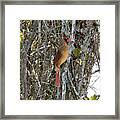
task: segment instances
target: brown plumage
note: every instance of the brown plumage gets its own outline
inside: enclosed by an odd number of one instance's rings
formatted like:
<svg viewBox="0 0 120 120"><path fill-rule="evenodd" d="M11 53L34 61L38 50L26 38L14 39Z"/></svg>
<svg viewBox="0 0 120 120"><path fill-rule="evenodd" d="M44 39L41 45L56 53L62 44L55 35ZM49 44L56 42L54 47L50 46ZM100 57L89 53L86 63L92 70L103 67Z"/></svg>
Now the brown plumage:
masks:
<svg viewBox="0 0 120 120"><path fill-rule="evenodd" d="M69 53L68 48L68 42L71 40L65 36L64 35L62 42L61 40L61 45L56 55L54 60L55 64L56 76L56 87L60 87L60 67L67 59Z"/></svg>

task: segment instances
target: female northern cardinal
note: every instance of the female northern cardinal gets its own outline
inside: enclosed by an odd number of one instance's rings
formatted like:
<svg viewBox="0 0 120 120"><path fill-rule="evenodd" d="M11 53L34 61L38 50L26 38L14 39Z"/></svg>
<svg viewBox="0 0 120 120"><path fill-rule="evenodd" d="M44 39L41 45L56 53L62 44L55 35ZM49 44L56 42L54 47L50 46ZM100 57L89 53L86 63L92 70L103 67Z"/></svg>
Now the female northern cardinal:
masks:
<svg viewBox="0 0 120 120"><path fill-rule="evenodd" d="M63 39L61 42L61 45L56 55L54 60L56 73L56 87L59 88L60 86L60 67L67 59L69 53L68 48L68 42L70 42L70 38L67 38L66 34L65 36L64 34Z"/></svg>

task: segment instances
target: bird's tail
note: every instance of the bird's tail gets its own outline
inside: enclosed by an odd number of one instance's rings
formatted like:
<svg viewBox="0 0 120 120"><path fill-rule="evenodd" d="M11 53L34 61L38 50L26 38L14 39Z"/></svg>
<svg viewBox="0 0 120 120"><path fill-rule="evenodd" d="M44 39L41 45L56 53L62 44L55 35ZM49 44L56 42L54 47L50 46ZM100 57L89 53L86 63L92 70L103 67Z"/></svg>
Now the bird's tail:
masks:
<svg viewBox="0 0 120 120"><path fill-rule="evenodd" d="M59 88L60 86L60 70L57 70L56 73L56 87Z"/></svg>

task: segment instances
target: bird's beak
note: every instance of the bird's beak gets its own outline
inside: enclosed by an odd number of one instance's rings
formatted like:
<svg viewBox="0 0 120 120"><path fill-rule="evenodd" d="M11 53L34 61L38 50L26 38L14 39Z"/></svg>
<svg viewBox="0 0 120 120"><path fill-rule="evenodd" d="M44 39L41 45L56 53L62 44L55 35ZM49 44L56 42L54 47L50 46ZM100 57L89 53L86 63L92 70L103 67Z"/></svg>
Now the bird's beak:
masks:
<svg viewBox="0 0 120 120"><path fill-rule="evenodd" d="M67 42L71 42L71 39L69 38L68 37Z"/></svg>

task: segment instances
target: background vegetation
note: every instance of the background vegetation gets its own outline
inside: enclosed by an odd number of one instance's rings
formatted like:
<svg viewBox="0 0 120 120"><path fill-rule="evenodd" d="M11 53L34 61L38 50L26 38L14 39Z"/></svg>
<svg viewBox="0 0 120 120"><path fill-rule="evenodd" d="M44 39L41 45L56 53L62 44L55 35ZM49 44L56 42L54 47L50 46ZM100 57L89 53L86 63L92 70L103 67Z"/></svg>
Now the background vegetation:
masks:
<svg viewBox="0 0 120 120"><path fill-rule="evenodd" d="M85 100L96 100L101 96L97 93L97 89L93 86L96 81L100 80L98 74L100 71L100 54L99 50L100 44L100 20L21 20L20 23L20 100L54 100L58 99L63 100L76 100L80 99ZM68 59L61 67L61 85L59 91L59 95L57 95L57 90L55 86L55 69L53 61L55 55L60 45L61 35L64 33L71 38L71 42L69 45L69 51L70 51ZM91 89L95 92L92 96L88 97L88 90ZM92 76L96 74L97 72L98 77L91 80Z"/></svg>

